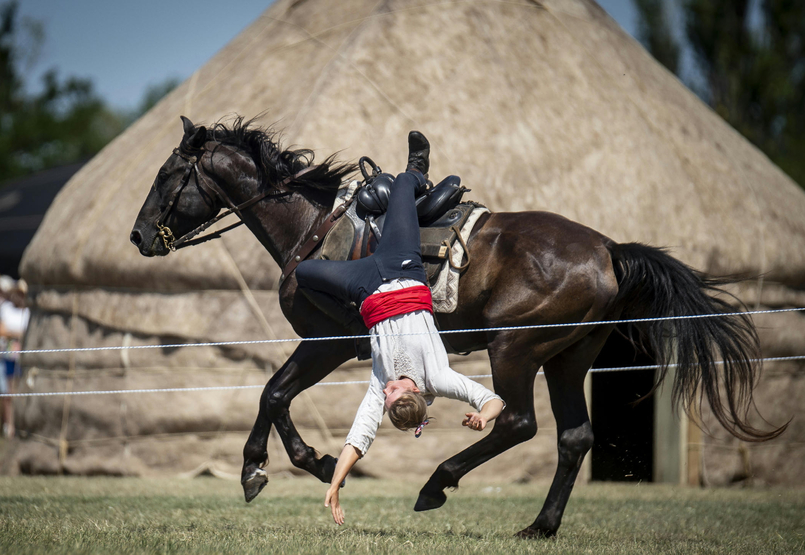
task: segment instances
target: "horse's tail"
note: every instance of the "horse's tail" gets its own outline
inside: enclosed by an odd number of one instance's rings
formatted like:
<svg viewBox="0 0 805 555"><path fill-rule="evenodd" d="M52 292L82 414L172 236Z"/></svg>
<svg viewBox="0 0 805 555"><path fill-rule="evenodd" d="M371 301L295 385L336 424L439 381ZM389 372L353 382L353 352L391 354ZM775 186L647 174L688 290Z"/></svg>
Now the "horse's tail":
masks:
<svg viewBox="0 0 805 555"><path fill-rule="evenodd" d="M693 270L661 249L637 243L618 244L612 243L609 248L619 286L615 304L622 308L621 318L628 319L691 316L698 317L633 323L629 324L628 335L632 339L634 329L638 331L637 341L654 356L659 367L658 376L652 392L664 381L670 365L675 365L676 377L673 386L673 399L687 412L706 397L715 417L733 436L746 441L762 441L775 438L786 430L788 423L767 433L748 423L748 412L754 407L753 393L761 368L759 340L754 325L747 315L734 313L739 311L724 300L724 296L745 306L719 287L737 281L729 278L712 278Z"/></svg>

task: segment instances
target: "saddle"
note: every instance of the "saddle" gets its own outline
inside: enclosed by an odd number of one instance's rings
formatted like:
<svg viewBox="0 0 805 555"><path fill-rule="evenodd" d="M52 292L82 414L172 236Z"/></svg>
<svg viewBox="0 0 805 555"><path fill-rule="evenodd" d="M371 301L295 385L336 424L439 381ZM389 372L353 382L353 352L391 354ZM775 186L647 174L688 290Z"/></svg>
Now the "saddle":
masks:
<svg viewBox="0 0 805 555"><path fill-rule="evenodd" d="M441 269L447 264L459 271L465 270L470 261L461 266L461 260L454 261L450 257L451 247L457 240L463 243L460 231L474 209L480 205L473 202L461 203L462 195L470 190L460 185L460 177L450 175L435 186L428 189L416 199L420 228L422 258L430 286L434 284ZM374 253L382 236L389 195L393 180L392 175L375 172L352 196L342 217L338 219L324 239L320 258L332 260L353 260L366 257Z"/></svg>
<svg viewBox="0 0 805 555"><path fill-rule="evenodd" d="M293 255L283 269L279 286L291 275L299 263L319 249L319 258L331 260L356 260L373 254L382 235L393 177L383 173L372 163L374 170L371 176L365 171L364 162L369 158L363 157L359 164L365 180L352 182L339 189L333 211ZM458 276L470 265L469 253L461 233L466 223L470 228L482 214L489 211L484 206L474 202L461 203L461 197L469 190L461 186L458 176L449 176L437 185L426 189L417 195L416 202L420 228L422 260L431 289L440 295L439 302L443 312L452 312L455 308L457 294ZM356 350L359 360L365 360L372 355L367 339L356 339ZM455 352L447 341L442 337L448 352ZM434 295L434 309L438 301ZM468 261L461 265L465 255Z"/></svg>

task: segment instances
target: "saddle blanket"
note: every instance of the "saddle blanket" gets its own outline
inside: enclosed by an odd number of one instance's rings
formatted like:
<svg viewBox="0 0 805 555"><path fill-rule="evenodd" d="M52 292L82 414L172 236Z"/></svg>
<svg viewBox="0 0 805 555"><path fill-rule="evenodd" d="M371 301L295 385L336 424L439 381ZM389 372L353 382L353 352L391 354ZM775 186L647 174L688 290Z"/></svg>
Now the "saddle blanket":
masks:
<svg viewBox="0 0 805 555"><path fill-rule="evenodd" d="M432 293L434 311L438 313L452 313L457 309L460 272L451 267L448 263L444 263L431 289ZM474 226L481 215L491 211L485 207L476 207L468 217L460 232L462 238L466 244ZM450 258L455 264L460 264L465 253L460 241L456 241L451 248Z"/></svg>
<svg viewBox="0 0 805 555"><path fill-rule="evenodd" d="M438 313L451 313L457 310L459 283L461 273L453 268L445 261L431 286L433 305L434 311ZM473 210L460 230L461 236L465 244L480 216L491 211L487 207L478 206ZM350 200L362 182L356 180L351 182L345 182L339 190L333 207L333 211ZM465 253L460 241L456 241L451 248L450 257L456 265L460 265Z"/></svg>

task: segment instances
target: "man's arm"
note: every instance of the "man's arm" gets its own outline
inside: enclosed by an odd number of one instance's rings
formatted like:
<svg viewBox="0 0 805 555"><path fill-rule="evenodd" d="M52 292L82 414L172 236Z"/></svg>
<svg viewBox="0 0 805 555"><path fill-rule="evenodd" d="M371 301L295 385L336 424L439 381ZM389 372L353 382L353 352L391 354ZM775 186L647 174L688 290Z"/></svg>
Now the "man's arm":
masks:
<svg viewBox="0 0 805 555"><path fill-rule="evenodd" d="M436 371L432 371L427 377L431 391L436 395L467 402L479 412L466 413L463 425L478 431L483 430L488 422L495 419L505 407L503 400L496 394L479 383L453 370L447 366L443 366Z"/></svg>
<svg viewBox="0 0 805 555"><path fill-rule="evenodd" d="M344 523L344 515L343 510L340 505L339 498L340 485L344 480L354 465L361 457L360 451L355 447L346 443L339 457L330 486L326 493L324 506L331 508L332 515L336 524L340 525Z"/></svg>
<svg viewBox="0 0 805 555"><path fill-rule="evenodd" d="M325 497L325 507L330 507L335 523L341 525L344 521L344 513L340 505L339 496L340 485L344 480L356 462L364 455L371 445L383 415L383 405L384 397L380 380L373 372L370 382L370 386L358 410L352 427L346 439L346 443L338 459L332 480Z"/></svg>
<svg viewBox="0 0 805 555"><path fill-rule="evenodd" d="M344 443L350 444L359 450L362 456L367 452L375 437L383 417L385 396L383 392L383 384L373 370L370 380L370 385L357 411L351 428Z"/></svg>
<svg viewBox="0 0 805 555"><path fill-rule="evenodd" d="M493 399L501 403L500 410L506 406L499 396L481 384L445 366L436 371L429 374L426 379L429 383L429 388L434 395L444 397L469 403L475 410L482 411ZM495 417L501 412L497 411Z"/></svg>

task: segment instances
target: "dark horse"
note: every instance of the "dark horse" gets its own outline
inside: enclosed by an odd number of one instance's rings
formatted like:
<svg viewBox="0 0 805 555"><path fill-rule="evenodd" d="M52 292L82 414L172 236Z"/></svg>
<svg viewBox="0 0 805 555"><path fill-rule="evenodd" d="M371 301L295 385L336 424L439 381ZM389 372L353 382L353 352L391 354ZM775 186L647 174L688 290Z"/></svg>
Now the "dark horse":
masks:
<svg viewBox="0 0 805 555"><path fill-rule="evenodd" d="M443 330L586 322L591 323L624 319L729 313L735 310L720 296L723 282L697 273L659 249L637 243L619 244L589 228L548 212L490 213L479 220L468 242L472 263L461 277L458 308L454 313L436 315ZM135 223L130 239L145 256L166 256L173 240L209 222L223 209L233 209L283 269L328 216L339 184L356 168L329 158L315 167L309 150L282 150L272 132L252 127L238 118L230 128L218 123L208 130L183 118L184 136L180 145L162 166ZM486 437L439 465L421 491L414 510L436 509L447 501L443 489L456 486L468 471L537 434L533 390L535 375L543 367L557 424L558 468L542 510L532 524L519 533L523 538L555 535L584 457L594 443L583 388L584 378L615 326L605 324L452 334L449 341L457 351L489 350L494 388L507 405ZM659 364L658 385L672 363L676 365L673 393L685 410L706 398L717 420L736 437L753 442L777 437L786 426L765 433L747 422L757 375L758 338L750 319L744 315L632 323L627 331ZM334 470L334 458L305 445L288 414L292 399L356 355L353 341L344 339L325 342L302 342L264 388L256 422L245 446L242 482L247 501L253 499L266 483L267 438L274 425L293 464L329 484ZM350 335L346 328L318 311L298 289L293 273L279 287L281 310L302 338Z"/></svg>

